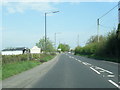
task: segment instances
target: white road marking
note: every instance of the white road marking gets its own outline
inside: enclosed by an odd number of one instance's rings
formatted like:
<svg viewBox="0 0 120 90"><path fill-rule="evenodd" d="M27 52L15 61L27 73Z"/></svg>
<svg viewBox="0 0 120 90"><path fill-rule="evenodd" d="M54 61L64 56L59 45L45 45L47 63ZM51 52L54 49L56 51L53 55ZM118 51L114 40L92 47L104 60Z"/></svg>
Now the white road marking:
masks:
<svg viewBox="0 0 120 90"><path fill-rule="evenodd" d="M89 65L92 65L88 63L86 63Z"/></svg>
<svg viewBox="0 0 120 90"><path fill-rule="evenodd" d="M90 64L86 62L85 61L86 65L92 65Z"/></svg>
<svg viewBox="0 0 120 90"><path fill-rule="evenodd" d="M111 80L108 80L108 81L118 88L120 88L120 86Z"/></svg>
<svg viewBox="0 0 120 90"><path fill-rule="evenodd" d="M98 71L101 72L106 72L104 71Z"/></svg>
<svg viewBox="0 0 120 90"><path fill-rule="evenodd" d="M113 75L106 75L109 77L116 77Z"/></svg>
<svg viewBox="0 0 120 90"><path fill-rule="evenodd" d="M92 69L93 65L92 67L89 68L91 69L97 73L98 74L102 74L100 72L107 72L111 74L113 74L113 73L109 71L102 68L98 67L95 66L95 69L93 67ZM86 62L82 62L82 61L70 56L68 57L71 58L72 58L78 61L83 63L85 65L92 65ZM111 80L108 80L108 81L118 88L120 88L120 86ZM113 75L106 75L109 77L116 77ZM98 69L103 70L99 72L98 72L96 69ZM105 77L104 74L103 77ZM119 76L120 76L120 75L119 74ZM119 83L120 83L120 82L119 81Z"/></svg>
<svg viewBox="0 0 120 90"><path fill-rule="evenodd" d="M87 65L87 63L85 62L81 62L85 65Z"/></svg>
<svg viewBox="0 0 120 90"><path fill-rule="evenodd" d="M77 60L79 59L74 59Z"/></svg>
<svg viewBox="0 0 120 90"><path fill-rule="evenodd" d="M81 62L85 65L92 65L86 62Z"/></svg>
<svg viewBox="0 0 120 90"><path fill-rule="evenodd" d="M93 68L91 66L90 68L98 74L100 74L100 72L99 72Z"/></svg>
<svg viewBox="0 0 120 90"><path fill-rule="evenodd" d="M82 62L80 60L77 61Z"/></svg>
<svg viewBox="0 0 120 90"><path fill-rule="evenodd" d="M113 74L113 73L109 71L99 67L95 67L96 69L100 69L111 74Z"/></svg>

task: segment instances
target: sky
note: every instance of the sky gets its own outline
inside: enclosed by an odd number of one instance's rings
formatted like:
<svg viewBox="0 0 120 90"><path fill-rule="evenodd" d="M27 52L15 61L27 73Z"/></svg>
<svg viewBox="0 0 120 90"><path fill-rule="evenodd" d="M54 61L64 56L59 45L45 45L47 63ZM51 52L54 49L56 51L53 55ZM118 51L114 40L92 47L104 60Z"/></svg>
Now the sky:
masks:
<svg viewBox="0 0 120 90"><path fill-rule="evenodd" d="M62 43L69 44L71 48L75 48L78 44L78 34L79 36L79 44L80 46L84 46L89 38L91 37L89 36L96 35L97 33L97 19L103 15L107 12L112 8L117 5L117 2L7 2L0 4L0 19L3 21L0 21L0 31L1 31L0 35L2 36L2 40L0 40L0 45L1 49L7 48L10 47L25 47L32 48L44 35L44 13L46 12L59 11L58 13L51 13L47 14L47 36L53 43L54 45L55 37L55 33L57 33L56 40L57 40L57 44ZM106 34L114 29L112 28L117 28L118 20L118 11L117 7L108 14L100 19L100 25L101 23L100 30L100 35L108 35Z"/></svg>

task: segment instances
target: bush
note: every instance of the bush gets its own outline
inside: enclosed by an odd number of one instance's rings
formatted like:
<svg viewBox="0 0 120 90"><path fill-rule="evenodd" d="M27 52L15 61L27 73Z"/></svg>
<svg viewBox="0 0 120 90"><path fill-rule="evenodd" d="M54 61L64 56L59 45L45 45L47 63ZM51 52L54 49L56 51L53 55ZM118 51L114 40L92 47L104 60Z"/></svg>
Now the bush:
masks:
<svg viewBox="0 0 120 90"><path fill-rule="evenodd" d="M111 58L111 61L120 62L119 59L120 61L120 46L119 48L120 44L120 38L118 38L115 29L114 31L107 33L109 34L105 37L101 36L102 38L99 43L94 41L94 42L91 41L87 44L85 45L87 46L81 47L80 46L75 48L75 54L88 55L97 57L106 58L104 59L109 58ZM97 40L95 39L92 37L93 40ZM94 36L95 38L97 37L95 36Z"/></svg>

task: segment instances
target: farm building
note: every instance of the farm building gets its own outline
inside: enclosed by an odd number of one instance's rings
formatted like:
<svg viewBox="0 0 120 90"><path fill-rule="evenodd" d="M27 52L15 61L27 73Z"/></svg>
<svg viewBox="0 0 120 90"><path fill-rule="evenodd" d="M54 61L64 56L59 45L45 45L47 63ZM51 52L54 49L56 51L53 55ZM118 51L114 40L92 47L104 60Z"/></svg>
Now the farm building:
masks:
<svg viewBox="0 0 120 90"><path fill-rule="evenodd" d="M30 53L37 54L37 53L41 53L41 48L39 48L36 46L34 46L34 47L30 49Z"/></svg>
<svg viewBox="0 0 120 90"><path fill-rule="evenodd" d="M29 49L25 47L19 47L17 48L13 48L7 49L3 49L1 53L3 54L1 55L16 55L29 53Z"/></svg>

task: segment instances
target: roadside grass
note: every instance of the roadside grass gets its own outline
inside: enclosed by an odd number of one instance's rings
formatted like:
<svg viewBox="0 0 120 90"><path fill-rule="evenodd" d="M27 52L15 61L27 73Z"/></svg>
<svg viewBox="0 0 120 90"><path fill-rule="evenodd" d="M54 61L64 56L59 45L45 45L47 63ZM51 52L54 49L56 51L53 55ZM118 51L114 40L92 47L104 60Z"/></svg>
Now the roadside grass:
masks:
<svg viewBox="0 0 120 90"><path fill-rule="evenodd" d="M9 77L17 74L30 69L36 66L42 64L40 63L46 62L50 60L56 56L56 55L45 54L41 54L39 58L27 61L28 60L16 62L6 63L8 64L2 64L2 69L1 70L2 74L2 78L0 78L0 80L3 80Z"/></svg>
<svg viewBox="0 0 120 90"><path fill-rule="evenodd" d="M18 62L6 64L2 66L2 79L4 79L17 74L29 69L30 69L36 66L42 64L40 62L36 61L20 61L22 62Z"/></svg>
<svg viewBox="0 0 120 90"><path fill-rule="evenodd" d="M83 56L88 58L97 59L101 60L114 62L119 63L120 63L119 58L115 58L107 57L103 57L97 56L93 54L91 55L92 54L89 55L85 54L87 55L81 54L77 54L75 55Z"/></svg>
<svg viewBox="0 0 120 90"><path fill-rule="evenodd" d="M41 56L40 61L42 62L46 62L50 60L56 56L54 55L47 55L43 54L45 55ZM47 56L47 57L46 58L46 56Z"/></svg>

